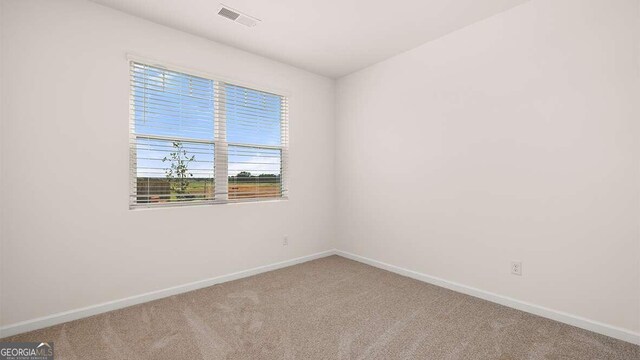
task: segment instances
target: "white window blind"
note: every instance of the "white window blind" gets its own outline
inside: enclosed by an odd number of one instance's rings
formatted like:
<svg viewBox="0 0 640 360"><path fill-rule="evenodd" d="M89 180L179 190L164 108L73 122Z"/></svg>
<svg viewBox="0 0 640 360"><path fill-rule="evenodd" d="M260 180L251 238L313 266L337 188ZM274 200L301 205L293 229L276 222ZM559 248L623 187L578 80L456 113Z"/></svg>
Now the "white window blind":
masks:
<svg viewBox="0 0 640 360"><path fill-rule="evenodd" d="M130 207L186 205L287 198L286 182L288 149L288 102L286 97L240 86L131 61L130 170Z"/></svg>

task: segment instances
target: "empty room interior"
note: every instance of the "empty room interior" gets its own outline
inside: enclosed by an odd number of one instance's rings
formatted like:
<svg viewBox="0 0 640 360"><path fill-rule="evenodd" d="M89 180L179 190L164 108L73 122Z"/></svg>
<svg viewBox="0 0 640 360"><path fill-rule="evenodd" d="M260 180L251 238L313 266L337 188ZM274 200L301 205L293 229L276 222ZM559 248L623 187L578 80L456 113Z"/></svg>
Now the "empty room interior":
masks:
<svg viewBox="0 0 640 360"><path fill-rule="evenodd" d="M640 359L640 0L224 0L0 0L0 360L189 359Z"/></svg>

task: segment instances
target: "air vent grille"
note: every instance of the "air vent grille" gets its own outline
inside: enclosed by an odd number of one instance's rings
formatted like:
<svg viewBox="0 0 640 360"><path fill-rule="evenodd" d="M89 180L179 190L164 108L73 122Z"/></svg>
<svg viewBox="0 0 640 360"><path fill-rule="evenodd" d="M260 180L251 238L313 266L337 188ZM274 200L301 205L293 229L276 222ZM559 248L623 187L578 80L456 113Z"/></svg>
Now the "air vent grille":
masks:
<svg viewBox="0 0 640 360"><path fill-rule="evenodd" d="M222 7L217 14L234 21L241 15L227 8L223 7Z"/></svg>
<svg viewBox="0 0 640 360"><path fill-rule="evenodd" d="M233 21L248 27L254 27L261 21L258 19L250 16L228 7L228 6L221 4L221 8L219 9L218 14L219 15Z"/></svg>

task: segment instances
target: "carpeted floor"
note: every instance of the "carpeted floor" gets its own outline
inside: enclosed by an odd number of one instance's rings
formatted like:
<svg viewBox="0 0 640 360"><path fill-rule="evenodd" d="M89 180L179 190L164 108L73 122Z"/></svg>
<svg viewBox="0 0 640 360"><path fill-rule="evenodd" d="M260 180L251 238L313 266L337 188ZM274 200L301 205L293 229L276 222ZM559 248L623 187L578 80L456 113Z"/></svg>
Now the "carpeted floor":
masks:
<svg viewBox="0 0 640 360"><path fill-rule="evenodd" d="M634 345L424 283L336 256L332 256L291 267L92 317L9 338L3 341L53 341L57 360L70 359L303 359L635 359L640 359L640 348Z"/></svg>

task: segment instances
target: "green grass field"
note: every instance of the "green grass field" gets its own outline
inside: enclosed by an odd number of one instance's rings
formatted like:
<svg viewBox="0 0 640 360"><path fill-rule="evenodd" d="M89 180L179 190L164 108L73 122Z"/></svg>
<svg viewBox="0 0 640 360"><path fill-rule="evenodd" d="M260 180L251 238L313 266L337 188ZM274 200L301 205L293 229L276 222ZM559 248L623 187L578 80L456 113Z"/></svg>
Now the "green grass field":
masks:
<svg viewBox="0 0 640 360"><path fill-rule="evenodd" d="M211 200L215 198L215 188L213 179L191 179L187 188L186 193L181 194L171 190L171 184L167 179L159 178L138 178L137 185L138 202L145 203L162 203L179 201L184 199L193 200ZM252 198L270 198L281 197L281 184L277 181L267 181L275 179L244 179L240 182L230 179L228 185L228 200L236 200Z"/></svg>

